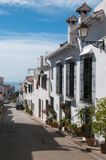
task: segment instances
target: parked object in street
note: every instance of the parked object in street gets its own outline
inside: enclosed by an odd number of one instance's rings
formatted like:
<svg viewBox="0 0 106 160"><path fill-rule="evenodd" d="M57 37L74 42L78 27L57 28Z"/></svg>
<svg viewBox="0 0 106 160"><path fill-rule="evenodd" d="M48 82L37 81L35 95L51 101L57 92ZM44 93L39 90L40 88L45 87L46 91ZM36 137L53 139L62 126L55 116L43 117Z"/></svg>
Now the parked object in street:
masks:
<svg viewBox="0 0 106 160"><path fill-rule="evenodd" d="M24 104L22 99L21 98L17 98L16 103L16 109L19 110L17 109L22 109L23 111L24 107Z"/></svg>

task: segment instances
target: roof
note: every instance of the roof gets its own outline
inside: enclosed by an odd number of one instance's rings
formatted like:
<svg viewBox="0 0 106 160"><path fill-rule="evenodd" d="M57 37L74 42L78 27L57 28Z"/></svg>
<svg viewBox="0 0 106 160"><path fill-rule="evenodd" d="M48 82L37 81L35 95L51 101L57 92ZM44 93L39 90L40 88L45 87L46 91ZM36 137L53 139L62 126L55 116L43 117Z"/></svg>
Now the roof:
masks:
<svg viewBox="0 0 106 160"><path fill-rule="evenodd" d="M27 76L26 79L27 81L32 82L34 77L32 76Z"/></svg>
<svg viewBox="0 0 106 160"><path fill-rule="evenodd" d="M84 24L88 24L91 23L94 19L98 19L97 20L101 18L101 16L105 15L104 14L104 11L102 10L95 12L91 15L85 18L82 22L82 23L81 23L77 26L74 28L74 31L78 29L79 29L83 22Z"/></svg>
<svg viewBox="0 0 106 160"><path fill-rule="evenodd" d="M48 70L50 67L48 64L41 67L38 67L37 70L42 71L40 70L44 71Z"/></svg>
<svg viewBox="0 0 106 160"><path fill-rule="evenodd" d="M63 51L66 49L72 48L76 46L75 45L71 43L69 43L59 48L51 53L44 58L48 59Z"/></svg>
<svg viewBox="0 0 106 160"><path fill-rule="evenodd" d="M66 21L67 23L71 23L69 22L74 23L78 22L78 18L76 16L73 16L69 17Z"/></svg>
<svg viewBox="0 0 106 160"><path fill-rule="evenodd" d="M83 3L82 6L79 7L76 11L76 12L80 13L82 11L90 12L92 10L91 7L90 7L85 3Z"/></svg>

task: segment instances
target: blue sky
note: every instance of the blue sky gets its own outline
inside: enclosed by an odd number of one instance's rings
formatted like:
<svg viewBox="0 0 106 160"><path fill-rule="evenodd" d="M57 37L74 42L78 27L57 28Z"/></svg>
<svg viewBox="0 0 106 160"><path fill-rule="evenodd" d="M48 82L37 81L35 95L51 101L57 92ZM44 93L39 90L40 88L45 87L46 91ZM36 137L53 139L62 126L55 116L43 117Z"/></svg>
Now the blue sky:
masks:
<svg viewBox="0 0 106 160"><path fill-rule="evenodd" d="M22 81L27 74L27 70L28 68L32 68L37 66L37 58L41 55L46 53L44 52L50 52L56 49L60 43L64 42L67 38L67 25L65 21L68 17L75 14L75 10L81 3L86 2L93 8L102 1L100 0L45 0L0 0L0 76L4 76L6 82L7 81Z"/></svg>

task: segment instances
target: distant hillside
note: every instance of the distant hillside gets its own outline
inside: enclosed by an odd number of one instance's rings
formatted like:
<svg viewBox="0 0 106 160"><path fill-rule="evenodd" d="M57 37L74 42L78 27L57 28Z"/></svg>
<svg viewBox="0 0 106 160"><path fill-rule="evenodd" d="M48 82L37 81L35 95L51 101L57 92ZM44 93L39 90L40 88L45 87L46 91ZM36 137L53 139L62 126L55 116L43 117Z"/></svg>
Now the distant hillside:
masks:
<svg viewBox="0 0 106 160"><path fill-rule="evenodd" d="M19 90L19 82L6 82L3 84L7 84L15 87L15 91Z"/></svg>

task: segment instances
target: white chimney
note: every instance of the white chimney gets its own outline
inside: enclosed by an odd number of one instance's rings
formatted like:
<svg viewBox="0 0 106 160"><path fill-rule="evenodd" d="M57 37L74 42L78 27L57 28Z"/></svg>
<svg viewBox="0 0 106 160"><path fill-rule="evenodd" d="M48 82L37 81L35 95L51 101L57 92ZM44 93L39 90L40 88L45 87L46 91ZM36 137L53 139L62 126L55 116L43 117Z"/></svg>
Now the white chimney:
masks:
<svg viewBox="0 0 106 160"><path fill-rule="evenodd" d="M80 23L86 18L88 14L91 10L91 8L85 3L84 3L76 10L77 14L78 12L80 16L78 20L78 23Z"/></svg>
<svg viewBox="0 0 106 160"><path fill-rule="evenodd" d="M74 29L78 20L75 16L72 16L68 18L66 22L68 23L68 43L74 43L76 39L76 32L75 34Z"/></svg>

